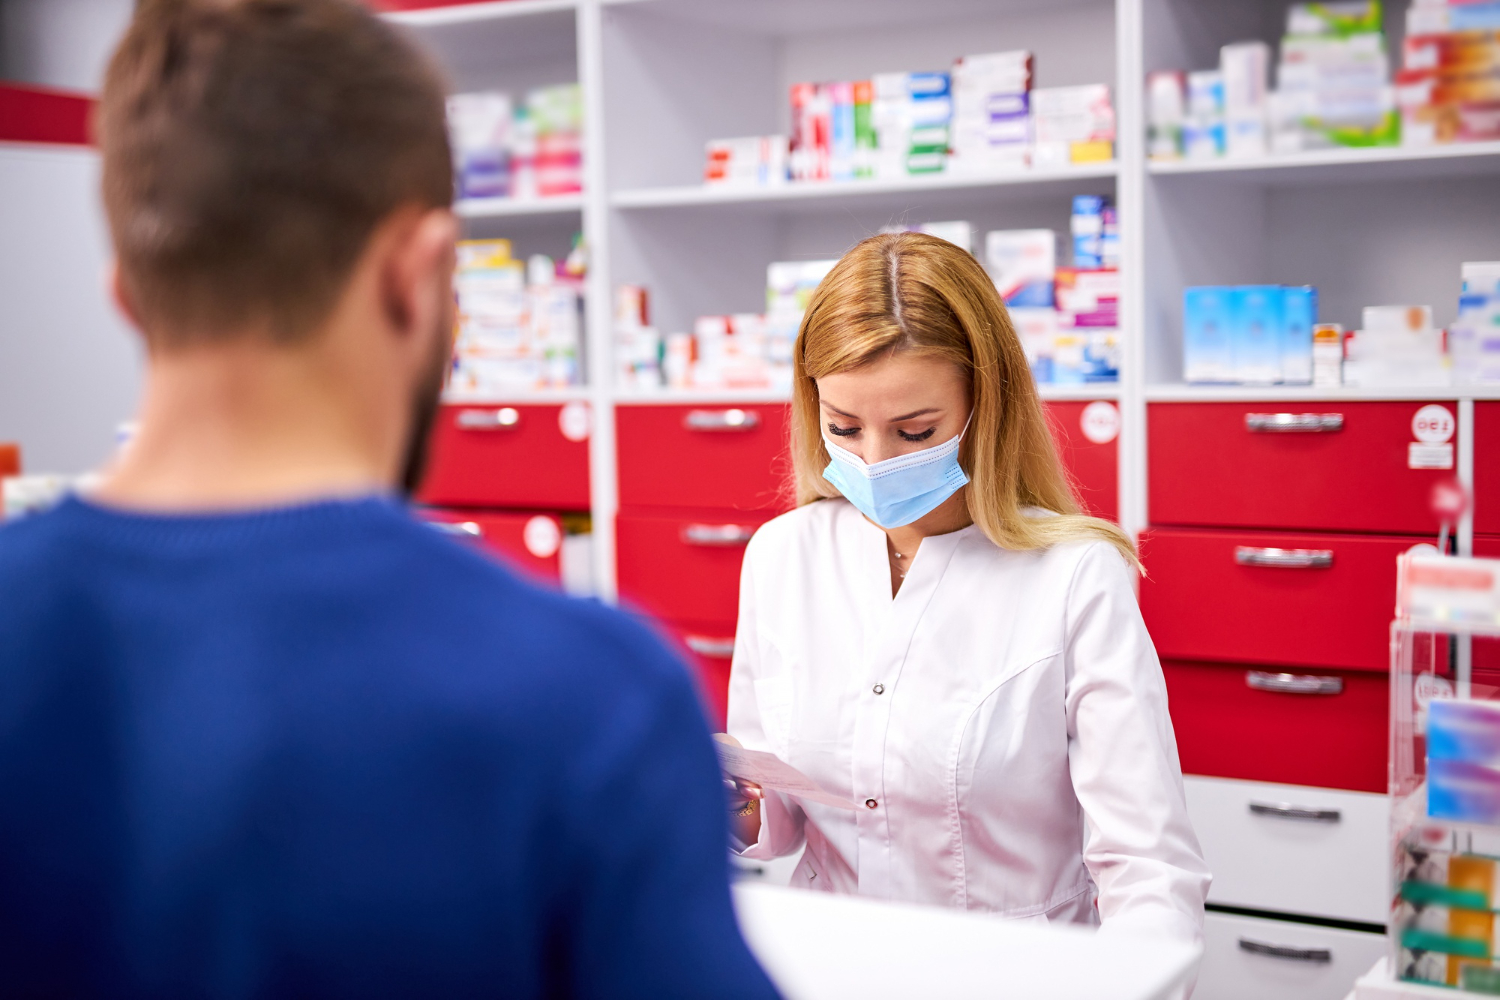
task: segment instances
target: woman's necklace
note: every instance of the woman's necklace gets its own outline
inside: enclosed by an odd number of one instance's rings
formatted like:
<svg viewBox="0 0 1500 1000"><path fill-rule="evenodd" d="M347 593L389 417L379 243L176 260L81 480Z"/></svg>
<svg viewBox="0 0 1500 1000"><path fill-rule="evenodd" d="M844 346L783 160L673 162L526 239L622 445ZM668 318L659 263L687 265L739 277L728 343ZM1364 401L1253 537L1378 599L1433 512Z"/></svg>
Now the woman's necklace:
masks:
<svg viewBox="0 0 1500 1000"><path fill-rule="evenodd" d="M896 573L899 579L905 579L909 570L911 561L908 557L901 553L888 538L888 553L892 571Z"/></svg>

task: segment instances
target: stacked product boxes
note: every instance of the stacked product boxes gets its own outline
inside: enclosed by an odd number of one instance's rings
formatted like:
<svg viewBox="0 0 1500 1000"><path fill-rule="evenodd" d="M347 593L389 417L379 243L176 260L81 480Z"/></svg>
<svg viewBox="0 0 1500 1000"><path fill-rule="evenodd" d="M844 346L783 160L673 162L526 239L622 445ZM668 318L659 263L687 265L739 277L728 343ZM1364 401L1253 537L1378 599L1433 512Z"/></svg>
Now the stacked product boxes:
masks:
<svg viewBox="0 0 1500 1000"><path fill-rule="evenodd" d="M508 240L480 240L460 243L455 278L458 312L454 359L447 392L451 399L486 399L520 391L571 386L581 384L581 272L565 263L561 268L545 255L535 255L525 262L513 258Z"/></svg>
<svg viewBox="0 0 1500 1000"><path fill-rule="evenodd" d="M1148 154L1154 159L1248 157L1338 146L1394 145L1400 138L1400 121L1395 108L1379 0L1346 0L1342 2L1293 4L1288 11L1274 88L1269 87L1270 47L1259 41L1236 42L1221 48L1219 69L1193 72L1163 71L1147 75Z"/></svg>
<svg viewBox="0 0 1500 1000"><path fill-rule="evenodd" d="M947 72L892 72L859 81L793 84L790 91L790 135L711 140L707 145L704 175L706 184L768 185L792 181L887 179L951 171L971 174L1112 160L1114 154L1115 118L1109 87L1103 84L1032 90L1033 58L1030 52L1019 50L960 57Z"/></svg>
<svg viewBox="0 0 1500 1000"><path fill-rule="evenodd" d="M1500 843L1495 826L1500 823L1500 703L1451 697L1451 684L1445 680L1427 678L1442 696L1430 698L1425 707L1425 821L1416 823L1397 843L1397 902L1392 915L1392 932L1398 947L1397 975L1400 979L1452 986L1485 994L1500 993L1500 949L1496 949L1496 913L1500 908L1500 884L1495 875Z"/></svg>
<svg viewBox="0 0 1500 1000"><path fill-rule="evenodd" d="M582 190L582 110L580 89L576 84L534 89L517 104L508 94L493 92L458 94L448 98L449 127L454 155L456 188L459 198L533 198L576 193Z"/></svg>
<svg viewBox="0 0 1500 1000"><path fill-rule="evenodd" d="M981 173L1026 166L1032 143L1030 92L1032 80L1032 53L1017 51L963 57L956 61L952 70L953 116L950 169L964 173Z"/></svg>
<svg viewBox="0 0 1500 1000"><path fill-rule="evenodd" d="M1079 196L1074 199L1071 267L1057 266L1057 235L1051 230L997 230L985 234L985 261L1024 347L1037 383L1070 384L1117 381L1119 364L1119 247L1113 208L1100 196Z"/></svg>
<svg viewBox="0 0 1500 1000"><path fill-rule="evenodd" d="M1313 348L1312 333L1317 320L1317 292L1310 286L1261 285L1192 287L1185 290L1183 308L1184 379L1191 383L1307 384L1312 381Z"/></svg>
<svg viewBox="0 0 1500 1000"><path fill-rule="evenodd" d="M1500 383L1500 261L1488 262L1467 262L1462 265L1462 288L1457 317L1448 333L1448 342L1453 364L1454 379L1458 384Z"/></svg>
<svg viewBox="0 0 1500 1000"><path fill-rule="evenodd" d="M792 351L807 304L814 291L836 260L775 262L767 268L766 312L700 316L691 331L660 335L647 321L647 291L639 286L622 286L616 291L615 342L617 381L621 388L652 392L663 388L713 390L726 389L790 392L792 373Z"/></svg>
<svg viewBox="0 0 1500 1000"><path fill-rule="evenodd" d="M1406 31L1402 49L1402 68L1397 77L1397 101L1401 112L1403 145L1427 145L1456 142L1500 140L1500 2L1450 4L1442 2L1418 2L1408 9Z"/></svg>

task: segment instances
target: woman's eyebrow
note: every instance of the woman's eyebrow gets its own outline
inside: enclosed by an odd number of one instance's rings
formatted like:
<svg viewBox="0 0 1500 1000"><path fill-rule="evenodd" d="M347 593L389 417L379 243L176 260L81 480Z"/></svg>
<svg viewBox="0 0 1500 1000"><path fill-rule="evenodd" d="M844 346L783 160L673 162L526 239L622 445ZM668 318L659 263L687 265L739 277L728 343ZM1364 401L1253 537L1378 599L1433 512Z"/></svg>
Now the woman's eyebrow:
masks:
<svg viewBox="0 0 1500 1000"><path fill-rule="evenodd" d="M901 422L932 413L942 412L937 408L925 408L902 416L892 418L891 422Z"/></svg>
<svg viewBox="0 0 1500 1000"><path fill-rule="evenodd" d="M860 419L855 415L844 411L824 401L820 401L822 406L826 409L841 416L847 417L853 419Z"/></svg>

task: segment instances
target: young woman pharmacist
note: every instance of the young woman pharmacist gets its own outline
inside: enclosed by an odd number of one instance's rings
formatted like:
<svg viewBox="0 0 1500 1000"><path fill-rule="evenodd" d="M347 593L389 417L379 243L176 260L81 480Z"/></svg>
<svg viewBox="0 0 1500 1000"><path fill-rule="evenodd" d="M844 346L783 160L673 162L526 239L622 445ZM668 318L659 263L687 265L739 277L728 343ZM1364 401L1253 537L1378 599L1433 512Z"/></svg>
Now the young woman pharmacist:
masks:
<svg viewBox="0 0 1500 1000"><path fill-rule="evenodd" d="M747 551L729 696L728 735L748 748L771 751L833 792L863 804L852 812L746 787L732 808L747 857L767 859L802 851L793 886L990 912L1003 917L1092 924L1200 939L1209 874L1188 819L1161 669L1133 596L1136 557L1129 539L1113 524L1081 515L1054 448L1021 345L989 278L972 256L940 238L900 233L869 238L843 257L813 295L797 345L792 444L798 508L759 529Z"/></svg>

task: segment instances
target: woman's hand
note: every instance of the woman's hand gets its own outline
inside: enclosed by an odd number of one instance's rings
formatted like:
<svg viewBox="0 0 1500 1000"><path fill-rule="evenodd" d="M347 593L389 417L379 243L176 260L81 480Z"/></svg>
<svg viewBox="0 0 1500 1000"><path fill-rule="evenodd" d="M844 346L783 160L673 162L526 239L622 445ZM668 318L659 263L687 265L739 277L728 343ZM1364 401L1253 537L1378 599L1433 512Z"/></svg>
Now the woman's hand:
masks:
<svg viewBox="0 0 1500 1000"><path fill-rule="evenodd" d="M757 783L725 775L724 782L728 798L731 825L737 838L746 845L755 843L759 839L760 817L760 802L764 797L763 789ZM741 747L740 741L726 733L716 733L712 735L716 741L735 747Z"/></svg>

